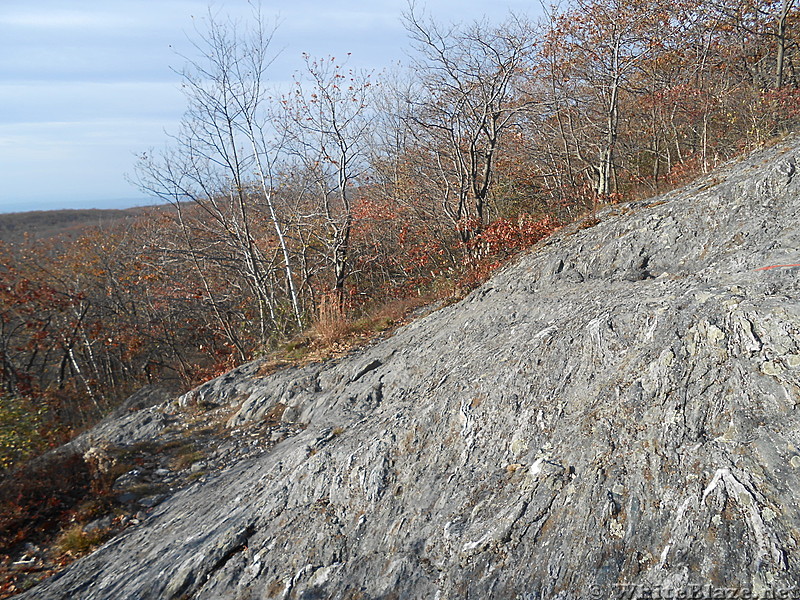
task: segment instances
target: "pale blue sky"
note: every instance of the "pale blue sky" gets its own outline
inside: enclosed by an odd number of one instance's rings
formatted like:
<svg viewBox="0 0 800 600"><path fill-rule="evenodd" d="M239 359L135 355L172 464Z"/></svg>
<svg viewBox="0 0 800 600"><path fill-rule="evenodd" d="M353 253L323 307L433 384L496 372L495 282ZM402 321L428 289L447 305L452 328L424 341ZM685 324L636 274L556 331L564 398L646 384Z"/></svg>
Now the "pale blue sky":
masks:
<svg viewBox="0 0 800 600"><path fill-rule="evenodd" d="M175 52L189 53L194 18L201 18L211 10L220 15L247 17L252 11L245 0L7 0L0 0L0 212L69 208L130 206L149 202L124 176L132 171L136 154L166 143L165 131L175 131L185 106L173 68L180 68L184 61ZM399 17L407 7L407 0L375 0L369 3L352 0L261 0L262 13L280 20L273 47L281 52L271 71L275 82L287 81L302 64L301 54L341 56L351 51L350 65L378 70L404 58L409 45ZM529 1L419 0L415 3L441 21L469 21L489 11L499 21L511 10L521 15L539 5Z"/></svg>

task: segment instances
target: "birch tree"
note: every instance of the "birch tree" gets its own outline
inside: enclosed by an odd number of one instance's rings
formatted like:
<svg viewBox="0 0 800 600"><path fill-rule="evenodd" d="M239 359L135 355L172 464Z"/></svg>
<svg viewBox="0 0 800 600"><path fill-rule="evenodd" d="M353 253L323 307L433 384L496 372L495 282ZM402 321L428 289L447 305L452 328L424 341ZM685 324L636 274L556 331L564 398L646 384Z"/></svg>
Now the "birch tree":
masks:
<svg viewBox="0 0 800 600"><path fill-rule="evenodd" d="M272 329L282 326L279 305L284 297L288 297L296 327L302 326L302 316L295 281L293 263L281 218L274 203L273 168L279 149L267 108L268 69L274 57L270 47L274 30L266 27L263 16L257 10L248 28L235 21L218 21L209 13L204 30L197 29L194 55L179 72L188 107L179 131L173 138L173 148L154 156L143 155L138 166L139 183L144 190L177 206L182 227L191 243L189 248L195 268L202 272L203 262L210 260L226 266L234 277L243 276L255 302L260 341L266 341ZM260 239L253 225L262 211L267 214L281 258L286 292L274 289L272 272L274 261L270 260L267 240ZM200 236L191 235L187 228L201 232ZM207 240L201 248L196 240Z"/></svg>

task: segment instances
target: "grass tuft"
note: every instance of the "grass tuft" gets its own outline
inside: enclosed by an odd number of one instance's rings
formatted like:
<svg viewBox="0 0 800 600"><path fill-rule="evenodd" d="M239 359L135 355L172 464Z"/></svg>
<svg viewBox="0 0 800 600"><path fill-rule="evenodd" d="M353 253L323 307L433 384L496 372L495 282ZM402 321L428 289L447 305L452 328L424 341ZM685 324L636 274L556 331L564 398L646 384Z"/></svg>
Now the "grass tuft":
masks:
<svg viewBox="0 0 800 600"><path fill-rule="evenodd" d="M62 553L76 557L84 555L92 551L103 543L107 539L109 534L107 531L99 529L86 533L80 525L75 525L62 532L56 541L56 546Z"/></svg>

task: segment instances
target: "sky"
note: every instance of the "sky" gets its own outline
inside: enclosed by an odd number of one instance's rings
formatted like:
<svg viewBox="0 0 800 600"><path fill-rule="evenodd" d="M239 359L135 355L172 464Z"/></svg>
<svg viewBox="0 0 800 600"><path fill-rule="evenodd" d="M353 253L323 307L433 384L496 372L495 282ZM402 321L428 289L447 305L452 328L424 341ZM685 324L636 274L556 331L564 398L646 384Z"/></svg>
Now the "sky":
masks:
<svg viewBox="0 0 800 600"><path fill-rule="evenodd" d="M136 155L166 144L169 131L176 131L186 105L175 69L181 69L192 52L191 40L210 11L218 17L247 20L253 12L246 0L0 0L0 212L73 208L121 208L154 203L130 182ZM272 45L278 55L269 75L276 85L291 80L292 73L302 66L302 53L320 57L352 54L348 65L378 71L406 58L409 46L400 15L409 8L406 0L261 0L261 13L279 23ZM500 21L510 11L528 15L536 3L526 0L433 0L416 0L415 5L441 23L466 22L478 19L491 9L490 20Z"/></svg>

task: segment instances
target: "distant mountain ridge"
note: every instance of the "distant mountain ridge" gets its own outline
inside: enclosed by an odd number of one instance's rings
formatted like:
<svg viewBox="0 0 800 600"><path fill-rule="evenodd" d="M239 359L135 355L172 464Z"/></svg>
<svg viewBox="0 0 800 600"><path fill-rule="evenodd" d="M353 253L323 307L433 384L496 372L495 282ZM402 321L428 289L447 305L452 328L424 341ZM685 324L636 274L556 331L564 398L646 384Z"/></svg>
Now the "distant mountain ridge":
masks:
<svg viewBox="0 0 800 600"><path fill-rule="evenodd" d="M89 229L97 227L102 228L121 223L128 219L138 218L149 211L164 208L156 206L144 206L124 209L70 209L0 213L0 243L18 243L24 240L26 235L33 240L45 239L63 236L77 237Z"/></svg>

